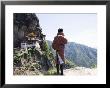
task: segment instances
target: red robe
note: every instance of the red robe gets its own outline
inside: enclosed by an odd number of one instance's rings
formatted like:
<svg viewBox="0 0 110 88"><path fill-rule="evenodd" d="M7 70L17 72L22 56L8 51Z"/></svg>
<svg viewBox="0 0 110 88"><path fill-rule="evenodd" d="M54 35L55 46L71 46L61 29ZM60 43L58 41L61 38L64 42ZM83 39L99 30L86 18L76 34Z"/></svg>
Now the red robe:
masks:
<svg viewBox="0 0 110 88"><path fill-rule="evenodd" d="M65 44L67 44L67 40L68 39L64 38L64 34L62 33L58 33L56 37L54 38L52 46L54 50L56 50L63 61L64 61L64 52ZM58 63L58 62L57 61L57 63Z"/></svg>

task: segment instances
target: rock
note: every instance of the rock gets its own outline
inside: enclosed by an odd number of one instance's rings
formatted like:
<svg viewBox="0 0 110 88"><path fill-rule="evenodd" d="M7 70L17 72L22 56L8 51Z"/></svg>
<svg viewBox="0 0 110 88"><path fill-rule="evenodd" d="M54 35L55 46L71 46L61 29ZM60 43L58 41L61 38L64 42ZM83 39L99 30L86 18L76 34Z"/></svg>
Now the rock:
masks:
<svg viewBox="0 0 110 88"><path fill-rule="evenodd" d="M47 45L45 47L45 35L43 35L42 30L41 26L40 28L39 20L35 13L14 13L14 56L15 56L19 57L17 58L14 57L14 74L17 75L37 75L44 74L39 72L49 71L47 70L52 67L52 62L51 62L53 58L49 57L48 53L46 52L49 52ZM18 67L20 68L17 68Z"/></svg>
<svg viewBox="0 0 110 88"><path fill-rule="evenodd" d="M33 34L34 32L40 44L41 41L43 41L42 29L39 24L39 20L35 13L14 13L14 48L19 47L21 47L21 43L26 42L27 42L27 38L26 37L28 34L33 32Z"/></svg>

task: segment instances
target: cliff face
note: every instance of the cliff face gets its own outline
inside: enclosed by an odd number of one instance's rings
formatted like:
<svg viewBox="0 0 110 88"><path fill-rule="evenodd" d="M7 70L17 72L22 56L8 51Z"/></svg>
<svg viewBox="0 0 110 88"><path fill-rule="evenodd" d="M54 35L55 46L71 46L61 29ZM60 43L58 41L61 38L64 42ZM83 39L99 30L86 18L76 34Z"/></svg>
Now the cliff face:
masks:
<svg viewBox="0 0 110 88"><path fill-rule="evenodd" d="M13 30L14 28L13 32L14 30L14 48L19 47L21 46L21 42L26 42L27 40L26 41L26 36L30 33L34 32L37 37L37 39L41 40L42 42L43 40L42 30L39 24L39 20L35 14L33 13L14 13L14 25Z"/></svg>
<svg viewBox="0 0 110 88"><path fill-rule="evenodd" d="M14 61L13 63L14 71L14 75L34 75L45 74L45 71L47 71L51 68L53 67L54 63L53 64L54 60L54 59L52 54L48 47L48 46L45 40L45 35L43 35L42 30L41 26L40 28L39 20L36 15L37 14L31 13L14 13L13 18L14 16L14 24L13 28L14 38L13 37L14 43L13 41L14 45L14 53L13 57ZM33 41L33 40L30 41L27 37L27 36L30 37L30 35L33 39L33 35L35 37L35 41L34 42L38 42L37 43L35 47L30 47L25 49L23 48L22 50L21 45L21 43L31 43L29 42L33 43ZM38 46L38 45L40 45L39 49Z"/></svg>

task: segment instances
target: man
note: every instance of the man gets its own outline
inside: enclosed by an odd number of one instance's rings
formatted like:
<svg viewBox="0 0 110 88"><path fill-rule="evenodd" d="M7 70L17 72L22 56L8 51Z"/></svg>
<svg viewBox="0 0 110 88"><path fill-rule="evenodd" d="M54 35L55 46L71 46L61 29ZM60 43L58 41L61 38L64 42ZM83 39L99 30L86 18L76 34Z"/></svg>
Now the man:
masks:
<svg viewBox="0 0 110 88"><path fill-rule="evenodd" d="M60 28L58 30L57 36L55 36L52 44L52 48L55 50L56 50L56 59L57 57L56 62L57 74L59 74L59 68L60 66L61 74L62 76L63 74L63 65L65 64L64 53L65 44L67 44L67 40L64 36L63 30L64 29Z"/></svg>

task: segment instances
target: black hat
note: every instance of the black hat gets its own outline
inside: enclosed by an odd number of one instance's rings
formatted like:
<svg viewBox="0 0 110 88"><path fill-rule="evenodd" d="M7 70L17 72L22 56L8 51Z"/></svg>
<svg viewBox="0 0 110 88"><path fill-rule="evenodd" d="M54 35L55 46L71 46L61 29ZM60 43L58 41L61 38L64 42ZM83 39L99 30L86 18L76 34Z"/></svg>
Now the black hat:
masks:
<svg viewBox="0 0 110 88"><path fill-rule="evenodd" d="M58 32L63 32L63 30L64 29L60 28L59 27Z"/></svg>

